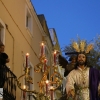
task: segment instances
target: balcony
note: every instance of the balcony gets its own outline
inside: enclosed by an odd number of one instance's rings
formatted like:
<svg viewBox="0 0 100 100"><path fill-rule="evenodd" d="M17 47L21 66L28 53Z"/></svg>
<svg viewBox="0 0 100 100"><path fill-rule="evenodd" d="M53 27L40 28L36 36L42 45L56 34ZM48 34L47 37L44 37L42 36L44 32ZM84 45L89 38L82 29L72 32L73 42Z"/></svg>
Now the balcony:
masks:
<svg viewBox="0 0 100 100"><path fill-rule="evenodd" d="M0 65L0 89L2 89L3 90L3 92L0 92L0 95L1 95L0 100L16 100L16 80L17 80L17 78L13 73L7 66L2 66L2 65ZM1 99L2 98L2 99Z"/></svg>

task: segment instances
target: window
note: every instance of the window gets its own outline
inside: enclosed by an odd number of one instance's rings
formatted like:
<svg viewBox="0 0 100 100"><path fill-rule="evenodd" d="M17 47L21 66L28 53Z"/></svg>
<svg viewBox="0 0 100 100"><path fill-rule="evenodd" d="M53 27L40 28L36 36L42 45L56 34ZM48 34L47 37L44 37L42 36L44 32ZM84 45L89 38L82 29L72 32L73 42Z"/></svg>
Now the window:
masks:
<svg viewBox="0 0 100 100"><path fill-rule="evenodd" d="M0 19L0 43L5 44L5 26L4 22Z"/></svg>
<svg viewBox="0 0 100 100"><path fill-rule="evenodd" d="M32 29L33 31L32 26L33 28L33 22L31 13L29 9L28 10L28 6L26 6L26 27L31 34L32 34Z"/></svg>

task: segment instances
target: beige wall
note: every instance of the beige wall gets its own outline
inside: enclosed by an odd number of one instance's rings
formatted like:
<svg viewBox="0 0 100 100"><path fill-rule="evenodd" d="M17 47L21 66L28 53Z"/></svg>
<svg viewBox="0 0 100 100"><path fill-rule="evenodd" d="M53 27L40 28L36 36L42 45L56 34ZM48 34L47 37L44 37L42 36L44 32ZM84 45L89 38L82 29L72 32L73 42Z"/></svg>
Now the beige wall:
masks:
<svg viewBox="0 0 100 100"><path fill-rule="evenodd" d="M33 66L33 69L36 64L39 63L40 44L41 40L42 42L42 37L45 36L46 33L44 32L42 27L39 21L35 11L30 2L29 1L31 0L0 0L0 18L8 27L8 29L5 29L5 52L9 55L10 61L7 65L8 67L9 65L12 72L18 77L24 73L23 71L24 69L23 67L23 63L25 63L25 54L28 53L30 54L30 60ZM47 57L48 61L48 65L51 66L52 64L52 60L53 46L49 36L47 36L46 35L45 40L47 47L48 53ZM32 29L32 35L30 32L26 27L25 24L26 26L26 7L28 8L30 13L32 17L32 21L33 25ZM33 71L33 91L34 89L38 91L39 91L39 88L37 82L39 82L42 76L42 73L36 73ZM21 94L21 92L19 88L17 88L16 97L18 98L15 100L20 100Z"/></svg>
<svg viewBox="0 0 100 100"><path fill-rule="evenodd" d="M26 6L29 7L27 2L25 2L29 0L0 0L0 18L4 23L8 25L8 31L6 28L5 33L5 52L9 55L10 61L7 65L10 66L10 67L14 74L18 77L23 73L23 65L25 57L25 54L28 52L30 55L30 60L33 66L34 67L38 62L39 64L39 58L38 60L40 49L40 43L42 40L42 34L44 34L44 32L38 19L35 12L34 11L30 5L31 12L30 10L33 20L33 35L31 35L25 26L25 22ZM34 71L33 83L34 81L34 89L39 90L37 82L39 82L42 76L42 73L35 73ZM17 90L16 94L17 98L16 100L20 100L21 92L18 87Z"/></svg>

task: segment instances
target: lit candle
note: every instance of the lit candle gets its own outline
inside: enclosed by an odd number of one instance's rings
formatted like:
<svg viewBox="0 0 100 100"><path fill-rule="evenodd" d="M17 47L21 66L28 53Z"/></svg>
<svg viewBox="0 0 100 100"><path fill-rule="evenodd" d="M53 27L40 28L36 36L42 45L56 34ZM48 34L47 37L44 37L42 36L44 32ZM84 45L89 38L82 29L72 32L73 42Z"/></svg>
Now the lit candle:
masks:
<svg viewBox="0 0 100 100"><path fill-rule="evenodd" d="M45 51L46 45L44 45L43 51L43 55L45 55Z"/></svg>
<svg viewBox="0 0 100 100"><path fill-rule="evenodd" d="M48 85L49 81L47 79L46 81L46 95L48 95Z"/></svg>
<svg viewBox="0 0 100 100"><path fill-rule="evenodd" d="M45 45L42 41L41 46L41 52L40 56L46 55L45 54Z"/></svg>
<svg viewBox="0 0 100 100"><path fill-rule="evenodd" d="M43 51L44 43L42 41L41 46L41 57L43 55Z"/></svg>
<svg viewBox="0 0 100 100"><path fill-rule="evenodd" d="M25 91L26 89L26 85L23 85L22 87Z"/></svg>
<svg viewBox="0 0 100 100"><path fill-rule="evenodd" d="M53 100L53 94L54 96L53 92L54 93L53 91L54 89L52 85L50 88L51 96L51 100Z"/></svg>
<svg viewBox="0 0 100 100"><path fill-rule="evenodd" d="M27 99L26 98L26 93L27 92L23 91L23 100Z"/></svg>
<svg viewBox="0 0 100 100"><path fill-rule="evenodd" d="M44 61L44 72L46 70L47 60L46 58Z"/></svg>
<svg viewBox="0 0 100 100"><path fill-rule="evenodd" d="M51 90L51 100L53 100L53 90Z"/></svg>
<svg viewBox="0 0 100 100"><path fill-rule="evenodd" d="M29 55L29 53L27 53L26 56L26 67L28 67Z"/></svg>
<svg viewBox="0 0 100 100"><path fill-rule="evenodd" d="M54 66L56 63L56 51L54 51L54 58L53 56L54 60Z"/></svg>

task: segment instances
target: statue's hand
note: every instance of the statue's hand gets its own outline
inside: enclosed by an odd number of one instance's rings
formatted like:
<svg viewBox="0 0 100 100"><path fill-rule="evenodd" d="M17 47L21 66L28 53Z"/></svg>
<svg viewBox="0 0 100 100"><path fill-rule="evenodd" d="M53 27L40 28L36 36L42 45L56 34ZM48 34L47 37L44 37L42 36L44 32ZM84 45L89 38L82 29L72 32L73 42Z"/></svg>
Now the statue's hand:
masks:
<svg viewBox="0 0 100 100"><path fill-rule="evenodd" d="M68 99L69 97L74 98L75 96L75 90L73 89L69 91L67 97L68 95Z"/></svg>
<svg viewBox="0 0 100 100"><path fill-rule="evenodd" d="M100 84L99 82L98 91L98 95L100 98Z"/></svg>
<svg viewBox="0 0 100 100"><path fill-rule="evenodd" d="M100 88L98 91L98 95L100 98Z"/></svg>

